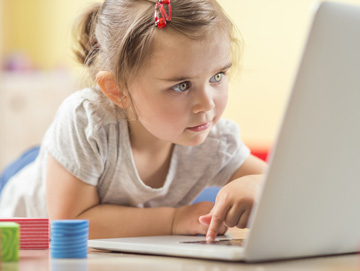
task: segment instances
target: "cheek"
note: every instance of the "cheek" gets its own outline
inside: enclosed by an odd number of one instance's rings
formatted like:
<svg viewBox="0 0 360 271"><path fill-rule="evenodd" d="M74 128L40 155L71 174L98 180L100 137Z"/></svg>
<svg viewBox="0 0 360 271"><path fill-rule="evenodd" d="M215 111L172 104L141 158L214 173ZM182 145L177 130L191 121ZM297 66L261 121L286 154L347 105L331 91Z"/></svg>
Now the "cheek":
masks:
<svg viewBox="0 0 360 271"><path fill-rule="evenodd" d="M149 126L161 128L162 126L169 127L175 127L179 125L184 125L184 121L186 124L186 110L184 110L184 106L181 106L181 103L175 103L165 99L152 99L150 97L141 99L141 103L137 103L137 111L139 119L147 126Z"/></svg>
<svg viewBox="0 0 360 271"><path fill-rule="evenodd" d="M220 92L219 96L217 97L216 98L216 105L219 113L222 113L224 110L227 104L228 99L228 95L227 84Z"/></svg>
<svg viewBox="0 0 360 271"><path fill-rule="evenodd" d="M161 115L161 119L168 125L174 127L178 126L179 125L184 125L187 121L188 114L189 110L185 107L187 106L182 106L178 103L165 103L160 106L157 107L156 110L159 115Z"/></svg>

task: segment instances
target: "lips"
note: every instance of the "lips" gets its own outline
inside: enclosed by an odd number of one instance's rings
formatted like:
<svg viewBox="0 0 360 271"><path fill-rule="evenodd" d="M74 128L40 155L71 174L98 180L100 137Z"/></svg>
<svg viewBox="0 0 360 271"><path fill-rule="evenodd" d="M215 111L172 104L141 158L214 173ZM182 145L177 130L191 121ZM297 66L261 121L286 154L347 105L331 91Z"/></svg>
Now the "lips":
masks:
<svg viewBox="0 0 360 271"><path fill-rule="evenodd" d="M192 127L188 127L187 129L192 131L199 132L203 131L209 128L210 126L210 122L208 122Z"/></svg>

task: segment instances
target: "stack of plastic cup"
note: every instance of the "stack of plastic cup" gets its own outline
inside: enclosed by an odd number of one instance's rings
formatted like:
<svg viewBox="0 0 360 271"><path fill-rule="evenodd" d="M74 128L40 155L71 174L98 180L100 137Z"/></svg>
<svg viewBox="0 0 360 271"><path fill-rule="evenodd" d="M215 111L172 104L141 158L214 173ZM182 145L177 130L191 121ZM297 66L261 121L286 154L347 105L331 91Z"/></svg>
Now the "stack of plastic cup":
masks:
<svg viewBox="0 0 360 271"><path fill-rule="evenodd" d="M51 258L87 258L88 247L87 246L89 224L89 220L56 220L51 222L51 241L50 245L51 249Z"/></svg>

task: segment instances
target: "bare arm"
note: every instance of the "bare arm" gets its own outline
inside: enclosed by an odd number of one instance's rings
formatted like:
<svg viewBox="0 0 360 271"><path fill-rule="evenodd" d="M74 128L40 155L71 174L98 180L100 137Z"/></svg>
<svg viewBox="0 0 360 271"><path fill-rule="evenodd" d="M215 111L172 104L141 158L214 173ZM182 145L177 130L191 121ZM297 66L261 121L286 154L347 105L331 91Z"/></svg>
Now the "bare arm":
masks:
<svg viewBox="0 0 360 271"><path fill-rule="evenodd" d="M101 204L96 187L87 184L75 177L64 168L50 155L47 168L46 188L48 212L50 220L59 219L88 219L90 222L89 239L102 238L137 236L161 235L180 234L205 234L208 228L198 222L198 217L209 212L213 205L209 203L204 203L176 208L165 207L157 208L139 208L105 204ZM224 227L219 231L225 231Z"/></svg>
<svg viewBox="0 0 360 271"><path fill-rule="evenodd" d="M100 238L123 237L139 236L160 235L172 235L172 218L175 210L172 208L144 208L146 209L113 205L99 204L85 211L77 216L76 219L90 219L90 227L89 238L92 239Z"/></svg>
<svg viewBox="0 0 360 271"><path fill-rule="evenodd" d="M248 158L229 180L229 182L242 177L250 175L254 175L263 174L267 166L267 163L251 154Z"/></svg>

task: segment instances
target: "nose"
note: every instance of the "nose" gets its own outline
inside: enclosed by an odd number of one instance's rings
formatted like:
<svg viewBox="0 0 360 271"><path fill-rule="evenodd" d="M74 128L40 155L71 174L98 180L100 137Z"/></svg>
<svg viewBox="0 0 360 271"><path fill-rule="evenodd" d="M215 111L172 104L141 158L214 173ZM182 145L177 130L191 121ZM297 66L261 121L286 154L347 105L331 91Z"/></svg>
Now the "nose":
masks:
<svg viewBox="0 0 360 271"><path fill-rule="evenodd" d="M196 90L196 94L194 98L193 112L196 114L198 113L207 112L211 110L215 107L214 96L213 89L210 87L204 87Z"/></svg>

